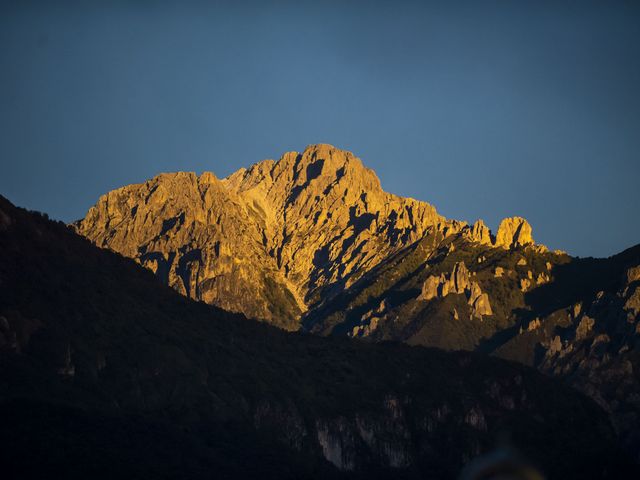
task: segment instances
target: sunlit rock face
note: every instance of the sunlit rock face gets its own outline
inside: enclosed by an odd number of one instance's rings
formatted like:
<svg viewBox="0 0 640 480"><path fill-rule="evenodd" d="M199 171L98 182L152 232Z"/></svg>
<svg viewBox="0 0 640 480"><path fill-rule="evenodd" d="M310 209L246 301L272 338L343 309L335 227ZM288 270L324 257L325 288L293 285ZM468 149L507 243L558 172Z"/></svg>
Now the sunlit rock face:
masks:
<svg viewBox="0 0 640 480"><path fill-rule="evenodd" d="M240 170L223 181L228 190L239 197L246 208L265 212L265 223L259 226L264 233L266 253L275 260L277 266L295 286L296 290L306 303L313 302L315 296L322 288L330 285L347 284L357 273L368 270L389 254L413 242L422 236L429 227L446 222L431 205L384 192L376 175L351 153L322 144L307 147L301 154L295 152L287 153L277 162L268 160L255 165L248 170Z"/></svg>
<svg viewBox="0 0 640 480"><path fill-rule="evenodd" d="M430 204L384 193L375 174L350 153L327 145L312 145L302 153L292 152L284 154L279 161L265 160L219 181L211 172L199 175L183 172L159 175L142 184L127 186L104 195L76 226L77 231L103 246L133 258L152 270L165 282L185 295L288 328L296 328L299 317L326 287L348 284L352 278L371 268L388 255L420 238L429 227L448 224Z"/></svg>
<svg viewBox="0 0 640 480"><path fill-rule="evenodd" d="M484 245L492 245L492 238L491 233L488 227L484 224L483 220L479 219L473 225L466 233L467 237L474 241Z"/></svg>
<svg viewBox="0 0 640 480"><path fill-rule="evenodd" d="M198 177L193 173L180 172L173 174L162 174L142 184L127 186L104 195L77 226L78 231L93 240L97 245L109 248L132 258L153 271L161 280L188 297L205 301L232 311L240 311L254 318L273 319L280 327L291 328L289 321L301 312L297 300L291 292L292 288L272 257L266 255L260 218L252 218L256 210L249 208L213 174L205 173Z"/></svg>
<svg viewBox="0 0 640 480"><path fill-rule="evenodd" d="M515 247L534 244L532 233L532 229L528 222L524 218L518 217L504 218L499 226L495 241L495 245L501 247L509 249Z"/></svg>
<svg viewBox="0 0 640 480"><path fill-rule="evenodd" d="M464 231L471 240L490 246L494 240L489 230L480 220L470 228L463 222L445 219L428 203L383 192L376 174L351 153L326 144L310 145L301 153L288 151L278 161L265 160L222 179L207 171L200 176L190 172L160 174L144 183L126 186L103 195L82 221L75 223L76 230L100 246L109 248L132 258L153 271L161 280L187 296L290 329L298 329L300 317L310 309L345 289L391 256L433 232L445 237ZM506 248L532 243L531 230L526 221L517 217L500 226L496 244Z"/></svg>

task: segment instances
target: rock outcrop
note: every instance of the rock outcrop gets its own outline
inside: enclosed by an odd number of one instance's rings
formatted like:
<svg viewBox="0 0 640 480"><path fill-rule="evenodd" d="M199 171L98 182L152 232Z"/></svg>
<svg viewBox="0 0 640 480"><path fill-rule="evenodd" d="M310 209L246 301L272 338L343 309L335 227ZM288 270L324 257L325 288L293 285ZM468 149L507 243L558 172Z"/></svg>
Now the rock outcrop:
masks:
<svg viewBox="0 0 640 480"><path fill-rule="evenodd" d="M620 294L624 300L623 310L627 313L627 321L632 322L639 318L640 310L640 265L627 269L625 276L626 277L624 287L620 293Z"/></svg>
<svg viewBox="0 0 640 480"><path fill-rule="evenodd" d="M366 313L362 316L358 325L354 326L349 335L352 337L367 337L374 333L380 320L384 319L388 310L388 306L386 300L383 300L378 307Z"/></svg>
<svg viewBox="0 0 640 480"><path fill-rule="evenodd" d="M424 281L419 299L429 301L435 298L443 298L450 294L465 294L467 298L467 303L471 308L472 316L480 319L484 316L493 314L488 294L482 292L479 284L471 279L471 275L464 262L457 262L454 266L450 274L431 275Z"/></svg>
<svg viewBox="0 0 640 480"><path fill-rule="evenodd" d="M424 282L422 287L422 291L420 297L422 300L428 301L439 296L440 294L441 286L446 282L446 278L441 276L429 276Z"/></svg>
<svg viewBox="0 0 640 480"><path fill-rule="evenodd" d="M483 245L490 245L493 243L490 229L484 224L483 220L479 219L469 229L466 234L469 239L475 242L479 243Z"/></svg>
<svg viewBox="0 0 640 480"><path fill-rule="evenodd" d="M628 285L634 282L639 281L640 281L640 265L628 269L625 276L626 276L626 284Z"/></svg>
<svg viewBox="0 0 640 480"><path fill-rule="evenodd" d="M502 220L499 226L495 241L495 246L507 249L535 244L532 236L532 229L528 222L524 218L518 217L510 217Z"/></svg>
<svg viewBox="0 0 640 480"><path fill-rule="evenodd" d="M471 241L483 245L488 245L508 249L517 248L525 246L534 246L534 248L539 248L543 251L546 251L546 247L539 245L535 245L532 235L532 229L528 222L523 218L515 216L503 219L500 224L495 238L481 219L477 220L473 225L464 227L463 232L465 237Z"/></svg>

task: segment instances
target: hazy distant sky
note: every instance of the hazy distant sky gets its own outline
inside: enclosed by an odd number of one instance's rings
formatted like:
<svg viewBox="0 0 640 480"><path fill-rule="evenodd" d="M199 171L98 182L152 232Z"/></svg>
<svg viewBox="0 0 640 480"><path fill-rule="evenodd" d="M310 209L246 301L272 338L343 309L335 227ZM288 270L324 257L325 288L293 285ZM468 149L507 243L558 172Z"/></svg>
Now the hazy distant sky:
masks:
<svg viewBox="0 0 640 480"><path fill-rule="evenodd" d="M445 216L472 222L481 217L494 230L502 217L521 214L530 220L536 240L581 256L606 256L640 242L640 2L582 1L360 2L164 2L146 1L0 3L0 192L18 205L47 212L67 222L81 217L103 192L126 184L140 182L162 171L213 171L220 178L243 166L315 143L329 143L352 151L377 172L386 191L431 202Z"/></svg>

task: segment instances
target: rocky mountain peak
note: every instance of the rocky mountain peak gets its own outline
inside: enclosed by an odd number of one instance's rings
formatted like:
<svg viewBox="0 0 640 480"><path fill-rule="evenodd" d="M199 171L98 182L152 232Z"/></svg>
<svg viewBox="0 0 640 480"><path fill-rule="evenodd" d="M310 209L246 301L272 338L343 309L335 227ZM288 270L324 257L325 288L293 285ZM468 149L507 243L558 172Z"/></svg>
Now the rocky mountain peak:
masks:
<svg viewBox="0 0 640 480"><path fill-rule="evenodd" d="M469 231L469 236L472 240L482 244L488 245L492 243L492 239L491 232L487 226L484 223L482 219L478 219L473 225Z"/></svg>
<svg viewBox="0 0 640 480"><path fill-rule="evenodd" d="M327 144L308 145L299 156L298 170L304 170L307 183L323 177L332 182L340 181L344 176L356 182L356 186L370 190L381 190L380 183L378 178L373 170L365 167L360 159L348 151L342 150Z"/></svg>
<svg viewBox="0 0 640 480"><path fill-rule="evenodd" d="M479 219L471 226L465 226L463 230L464 236L470 241L484 245L489 245L506 249L510 249L533 245L535 245L532 235L532 229L527 220L521 217L514 216L503 219L500 224L496 235L494 236L489 228L484 224L483 220ZM538 249L547 250L543 245L537 245Z"/></svg>
<svg viewBox="0 0 640 480"><path fill-rule="evenodd" d="M198 176L192 172L163 173L143 183L123 187L102 196L75 228L97 244L133 258L156 273L165 282L184 294L251 317L268 320L286 328L297 328L297 320L302 313L351 285L390 256L414 244L430 233L441 239L464 231L473 240L488 245L494 241L488 228L480 220L470 228L465 223L445 219L428 203L393 195L382 190L378 176L352 153L327 144L308 145L302 152L287 152L277 160L263 160L219 180L211 171ZM524 219L514 218L500 226L495 244L509 248L532 243L530 228Z"/></svg>
<svg viewBox="0 0 640 480"><path fill-rule="evenodd" d="M361 161L350 152L339 149L327 144L319 144L307 146L302 153L294 152L286 152L278 161L266 160L255 164L248 169L242 169L227 177L224 181L228 188L235 193L259 202L281 211L293 214L306 214L313 209L332 207L320 201L331 192L345 204L357 203L361 195L378 196L383 195L379 180L374 172L363 165Z"/></svg>

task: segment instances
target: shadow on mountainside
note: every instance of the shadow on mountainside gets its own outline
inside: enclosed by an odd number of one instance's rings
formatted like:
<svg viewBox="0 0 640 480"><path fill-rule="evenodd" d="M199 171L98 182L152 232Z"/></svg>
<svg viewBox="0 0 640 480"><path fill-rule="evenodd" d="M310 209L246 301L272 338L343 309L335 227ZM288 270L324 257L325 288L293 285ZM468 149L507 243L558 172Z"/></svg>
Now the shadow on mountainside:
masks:
<svg viewBox="0 0 640 480"><path fill-rule="evenodd" d="M309 314L303 318L301 324L304 331L316 332L318 328L322 329L325 333L329 333L328 325L321 325L324 319L331 319L337 315L348 315L350 326L361 315L378 304L384 298L388 297L393 288L408 281L416 275L425 267L424 258L416 254L416 245L426 240L421 239L388 257L363 275L347 288L346 283L351 277L347 277L323 287L318 297L318 301L310 305ZM397 264L408 256L415 257L403 263L402 270L399 275L395 275ZM343 317L340 322L332 323L331 328L339 323L345 322ZM324 257L318 254L317 261ZM411 293L417 296L419 292L415 291ZM355 304L355 308L346 309Z"/></svg>
<svg viewBox="0 0 640 480"><path fill-rule="evenodd" d="M568 307L579 302L590 300L600 291L613 292L619 289L623 282L625 272L630 266L640 264L640 244L611 257L602 259L591 258L575 258L567 263L554 266L552 274L554 280L528 292L525 296L526 303L539 315L545 315L559 309Z"/></svg>
<svg viewBox="0 0 640 480"><path fill-rule="evenodd" d="M592 258L573 258L566 263L556 264L553 268L552 281L539 286L525 293L526 308L517 308L512 311L514 322L512 326L496 332L490 337L480 341L476 350L485 353L492 353L519 335L522 330L526 331L530 322L537 318L542 318L558 310L568 308L578 303L592 301L599 291L612 293L618 290L623 283L626 270L631 266L640 263L640 245L636 245L614 256L602 259ZM563 332L559 327L555 327L559 334ZM535 357L540 358L539 352Z"/></svg>

